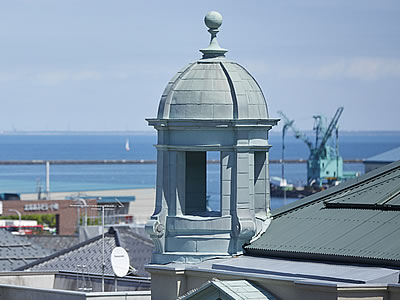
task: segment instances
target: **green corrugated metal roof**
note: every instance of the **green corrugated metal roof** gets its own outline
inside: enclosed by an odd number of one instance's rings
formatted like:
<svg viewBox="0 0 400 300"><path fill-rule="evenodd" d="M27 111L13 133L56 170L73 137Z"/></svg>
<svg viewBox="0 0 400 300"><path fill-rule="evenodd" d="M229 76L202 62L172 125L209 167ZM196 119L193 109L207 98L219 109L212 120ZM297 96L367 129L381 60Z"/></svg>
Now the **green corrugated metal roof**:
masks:
<svg viewBox="0 0 400 300"><path fill-rule="evenodd" d="M274 217L269 228L261 237L249 245L245 247L247 253L257 255L268 255L284 257L341 261L391 265L400 266L400 162L396 162L362 176L355 180L298 201L273 213Z"/></svg>

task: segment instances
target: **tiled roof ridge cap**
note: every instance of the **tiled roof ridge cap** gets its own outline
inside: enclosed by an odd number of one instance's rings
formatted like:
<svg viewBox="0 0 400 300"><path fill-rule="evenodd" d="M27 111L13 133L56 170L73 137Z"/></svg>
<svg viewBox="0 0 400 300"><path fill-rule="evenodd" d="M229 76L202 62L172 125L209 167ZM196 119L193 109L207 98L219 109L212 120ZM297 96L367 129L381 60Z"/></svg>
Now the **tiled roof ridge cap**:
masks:
<svg viewBox="0 0 400 300"><path fill-rule="evenodd" d="M397 161L380 168L372 171L355 178L347 181L339 185L320 192L314 194L299 200L301 203L296 204L297 201L292 204L277 210L276 212L272 211L272 217L277 218L307 206L320 202L333 195L342 192L343 190L351 188L363 183L365 183L370 180L377 176L382 176L400 167L400 161Z"/></svg>
<svg viewBox="0 0 400 300"><path fill-rule="evenodd" d="M188 299L188 297L194 295L192 294L198 293L204 290L210 286L213 286L218 289L227 296L230 297L230 295L226 294L227 293L215 284L217 282L223 282L216 278L215 277L202 284L200 287L194 288L190 290L183 295L177 298L177 300L181 300ZM226 280L229 281L246 281L243 279L239 280Z"/></svg>

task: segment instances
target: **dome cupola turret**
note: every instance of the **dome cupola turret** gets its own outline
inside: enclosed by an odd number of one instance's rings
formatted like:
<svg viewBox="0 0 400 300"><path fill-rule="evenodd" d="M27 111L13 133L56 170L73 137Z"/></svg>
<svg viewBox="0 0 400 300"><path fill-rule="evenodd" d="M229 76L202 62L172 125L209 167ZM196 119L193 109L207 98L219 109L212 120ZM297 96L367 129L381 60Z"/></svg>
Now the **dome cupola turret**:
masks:
<svg viewBox="0 0 400 300"><path fill-rule="evenodd" d="M166 263L180 261L191 263L214 257L221 257L242 254L243 245L262 232L269 225L270 207L268 161L268 132L279 120L269 118L266 101L258 84L248 71L238 64L225 59L226 50L220 47L216 36L222 23L222 16L216 12L209 12L204 19L211 37L210 45L205 49L200 50L203 54L202 58L190 64L174 76L168 84L160 100L157 118L146 120L158 131L157 154L157 174L155 211L146 225L146 230L156 245L151 263ZM209 154L216 164L210 171Z"/></svg>
<svg viewBox="0 0 400 300"><path fill-rule="evenodd" d="M237 63L225 59L226 49L222 49L219 45L216 36L222 23L222 17L218 12L212 11L205 16L205 23L208 28L211 35L210 45L205 49L200 50L203 54L203 58L189 64L175 75L169 82L162 95L158 111L158 119L264 119L268 118L268 111L266 101L259 85L249 72L243 67Z"/></svg>

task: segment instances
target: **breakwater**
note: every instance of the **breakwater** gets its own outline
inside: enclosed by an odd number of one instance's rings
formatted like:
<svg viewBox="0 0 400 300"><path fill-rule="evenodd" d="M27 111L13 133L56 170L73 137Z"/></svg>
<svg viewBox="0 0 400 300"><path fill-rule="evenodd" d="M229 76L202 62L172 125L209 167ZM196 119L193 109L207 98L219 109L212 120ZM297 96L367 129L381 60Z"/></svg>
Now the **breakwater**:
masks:
<svg viewBox="0 0 400 300"><path fill-rule="evenodd" d="M0 165L44 165L48 164L55 165L94 165L109 164L113 165L118 164L156 164L157 160L4 160L0 161ZM288 159L283 161L286 164L293 164L306 163L308 159ZM343 162L346 163L361 163L365 160L361 159L344 159ZM282 160L272 159L268 161L272 164L282 163ZM214 164L219 163L219 160L208 160L207 163Z"/></svg>

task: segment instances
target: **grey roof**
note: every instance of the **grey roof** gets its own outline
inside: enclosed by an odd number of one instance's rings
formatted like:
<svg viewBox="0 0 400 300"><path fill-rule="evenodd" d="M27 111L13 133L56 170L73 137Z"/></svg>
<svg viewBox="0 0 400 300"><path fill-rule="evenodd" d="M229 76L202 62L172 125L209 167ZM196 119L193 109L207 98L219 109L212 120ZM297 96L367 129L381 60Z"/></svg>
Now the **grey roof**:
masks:
<svg viewBox="0 0 400 300"><path fill-rule="evenodd" d="M264 234L245 248L247 254L282 257L373 264L381 264L391 266L400 266L400 161L373 171L365 175L330 189L305 198L273 212L273 220Z"/></svg>
<svg viewBox="0 0 400 300"><path fill-rule="evenodd" d="M218 299L222 299L243 300L247 299L258 300L272 300L277 299L261 288L250 282L246 280L222 280L214 279L207 282L200 287L196 289L190 291L183 296L178 298L179 300L200 299L216 299L215 296L218 296ZM212 293L214 295L209 295Z"/></svg>
<svg viewBox="0 0 400 300"><path fill-rule="evenodd" d="M217 258L204 261L196 264L184 263L173 263L161 266L157 265L153 267L149 265L149 269L184 270L191 272L199 272L200 274L211 273L216 277L223 277L232 276L254 280L262 278L274 280L280 280L299 283L333 284L337 285L348 284L398 284L400 271L398 268L390 268L379 266L344 264L337 264L330 262L306 261L282 258L242 255L228 258Z"/></svg>
<svg viewBox="0 0 400 300"><path fill-rule="evenodd" d="M217 270L221 271L248 274L259 275L271 278L287 280L314 282L328 282L336 284L345 283L354 284L369 283L367 284L378 283L398 283L400 271L395 269L385 268L376 266L370 267L338 264L318 262L312 261L313 262L285 259L259 257L255 257L245 255L231 259L212 262L212 270Z"/></svg>
<svg viewBox="0 0 400 300"><path fill-rule="evenodd" d="M191 63L176 74L169 82L162 95L159 106L158 115L158 119L268 119L267 105L262 92L258 84L248 71L240 65L234 62L227 61L222 58L215 58L213 59L202 59L195 62Z"/></svg>
<svg viewBox="0 0 400 300"><path fill-rule="evenodd" d="M18 269L19 270L42 271L56 271L85 272L98 274L102 274L102 235L96 237L54 254ZM105 274L114 275L111 265L110 257L113 249L118 246L125 248L130 256L130 263L137 271L136 275L149 277L149 275L144 269L144 265L150 262L153 246L151 241L135 233L131 232L129 228L119 227L117 231L112 228L105 235ZM84 269L81 268L84 264Z"/></svg>
<svg viewBox="0 0 400 300"><path fill-rule="evenodd" d="M150 277L150 275L146 270L145 272L144 266L150 263L153 250L154 246L152 241L147 237L133 231L130 227L126 226L116 227L116 229L119 234L119 238L121 246L128 252L130 259L131 264L137 271L137 275L140 276Z"/></svg>
<svg viewBox="0 0 400 300"><path fill-rule="evenodd" d="M366 159L364 162L367 163L377 162L382 163L389 163L400 160L400 147L398 147L385 152L384 152Z"/></svg>
<svg viewBox="0 0 400 300"><path fill-rule="evenodd" d="M77 236L72 236L52 235L27 235L26 238L30 241L44 248L49 250L52 253L60 251L71 247L79 243L79 237Z"/></svg>
<svg viewBox="0 0 400 300"><path fill-rule="evenodd" d="M0 271L10 271L19 267L27 264L49 255L50 251L30 241L24 236L16 236L5 230L0 230Z"/></svg>

